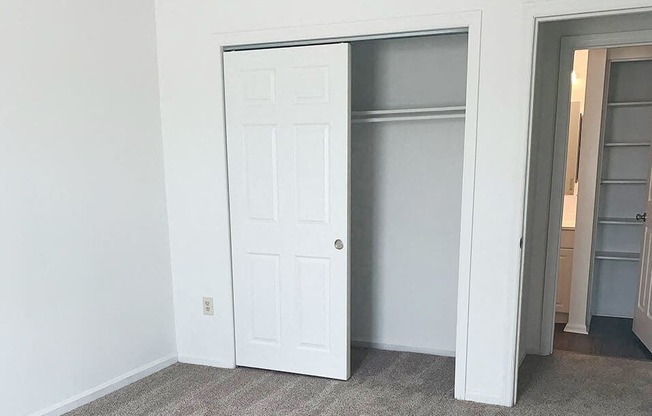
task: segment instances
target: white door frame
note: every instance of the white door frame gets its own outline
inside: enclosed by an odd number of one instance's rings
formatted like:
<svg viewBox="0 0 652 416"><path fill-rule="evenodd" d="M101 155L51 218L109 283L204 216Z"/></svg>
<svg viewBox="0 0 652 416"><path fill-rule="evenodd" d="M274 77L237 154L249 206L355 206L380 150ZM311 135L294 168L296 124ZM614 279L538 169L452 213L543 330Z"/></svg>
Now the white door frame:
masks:
<svg viewBox="0 0 652 416"><path fill-rule="evenodd" d="M480 58L481 12L476 11L424 16L363 21L325 25L316 25L243 32L213 33L216 49L221 54L226 49L231 49L235 46L295 43L299 44L330 43L357 37L369 37L380 38L413 32L417 34L436 31L449 32L453 29L464 30L468 33L468 51L463 168L458 290L455 371L455 398L462 400L467 399L467 389L466 385L471 267L476 154ZM221 59L218 77L224 79L223 63ZM222 114L222 127L226 126L225 114ZM510 391L513 380L505 380ZM231 272L231 283L234 276Z"/></svg>
<svg viewBox="0 0 652 416"><path fill-rule="evenodd" d="M540 354L547 355L552 354L553 346L555 311L555 303L563 206L563 195L566 161L567 134L569 125L570 97L571 82L569 77L559 76L554 144L554 153L549 211L548 236L547 244L543 294L543 308L541 328ZM559 74L567 73L572 71L574 51L578 49L587 49L621 47L652 44L652 30L576 36L562 37ZM588 289L589 280L585 283Z"/></svg>

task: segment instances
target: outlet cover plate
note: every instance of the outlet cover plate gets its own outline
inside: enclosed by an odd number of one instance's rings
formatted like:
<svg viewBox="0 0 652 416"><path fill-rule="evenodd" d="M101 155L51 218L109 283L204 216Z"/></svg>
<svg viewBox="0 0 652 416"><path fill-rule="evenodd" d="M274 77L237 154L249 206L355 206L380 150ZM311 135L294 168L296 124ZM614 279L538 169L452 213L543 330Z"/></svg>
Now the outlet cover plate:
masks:
<svg viewBox="0 0 652 416"><path fill-rule="evenodd" d="M213 316L214 312L213 297L203 297L203 314L206 315Z"/></svg>

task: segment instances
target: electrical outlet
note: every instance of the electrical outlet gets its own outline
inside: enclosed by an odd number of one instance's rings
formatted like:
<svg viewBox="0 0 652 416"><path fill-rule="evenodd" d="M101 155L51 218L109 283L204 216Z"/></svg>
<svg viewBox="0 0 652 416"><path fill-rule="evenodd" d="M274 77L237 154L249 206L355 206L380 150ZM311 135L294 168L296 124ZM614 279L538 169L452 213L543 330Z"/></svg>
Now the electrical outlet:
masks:
<svg viewBox="0 0 652 416"><path fill-rule="evenodd" d="M211 297L203 297L203 314L206 315L210 315L210 316L214 315L214 311L213 298Z"/></svg>

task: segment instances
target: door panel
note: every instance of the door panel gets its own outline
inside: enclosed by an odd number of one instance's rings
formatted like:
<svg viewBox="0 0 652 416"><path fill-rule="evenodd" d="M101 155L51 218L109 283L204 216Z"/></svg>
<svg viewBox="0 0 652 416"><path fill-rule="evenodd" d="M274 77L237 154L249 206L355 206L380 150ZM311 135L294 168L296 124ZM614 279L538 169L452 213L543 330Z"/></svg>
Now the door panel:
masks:
<svg viewBox="0 0 652 416"><path fill-rule="evenodd" d="M236 361L238 365L343 379L349 376L349 45L345 44L302 47L224 53L226 108L236 341ZM338 250L333 243L339 239L344 246Z"/></svg>

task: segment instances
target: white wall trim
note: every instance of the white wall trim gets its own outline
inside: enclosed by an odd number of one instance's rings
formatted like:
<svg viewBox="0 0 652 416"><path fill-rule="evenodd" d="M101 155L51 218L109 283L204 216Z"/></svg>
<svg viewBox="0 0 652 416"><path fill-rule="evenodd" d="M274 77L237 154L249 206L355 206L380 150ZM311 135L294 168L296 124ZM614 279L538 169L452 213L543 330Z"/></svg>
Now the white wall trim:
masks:
<svg viewBox="0 0 652 416"><path fill-rule="evenodd" d="M234 363L227 362L204 357L198 357L183 355L178 355L178 362L181 363L199 365L219 368L230 369L234 369L235 367Z"/></svg>
<svg viewBox="0 0 652 416"><path fill-rule="evenodd" d="M144 365L76 395L43 409L30 414L30 416L58 416L84 405L137 381L176 363L178 354L174 353Z"/></svg>
<svg viewBox="0 0 652 416"><path fill-rule="evenodd" d="M440 356L449 357L455 357L455 350L446 350L423 347L408 346L396 344L383 343L364 341L357 341L351 341L351 345L357 347L378 349L380 350L404 352L408 352Z"/></svg>
<svg viewBox="0 0 652 416"><path fill-rule="evenodd" d="M470 400L467 396L467 374L470 297L471 293L471 278L473 250L473 232L477 139L477 128L479 93L481 36L481 14L477 13L468 24L468 47L466 112L464 142L461 218L458 283L457 318L455 357L455 399Z"/></svg>
<svg viewBox="0 0 652 416"><path fill-rule="evenodd" d="M316 25L312 25L227 33L213 32L216 50L222 52L225 46L266 44L273 43L306 41L318 39L327 39L332 40L346 37L391 34L406 32L417 32L463 28L468 28L468 51L465 131L463 165L460 243L456 349L455 382L455 398L462 400L466 400L470 288L474 206L479 88L480 66L480 41L482 12L478 10L473 11L372 20ZM509 406L514 399L510 398L496 402ZM223 80L223 63L221 59L218 75ZM222 113L222 126L226 125L225 115ZM513 380L506 380L511 389ZM222 85L222 100L224 92Z"/></svg>

